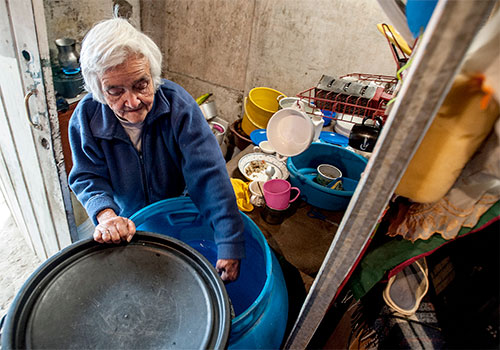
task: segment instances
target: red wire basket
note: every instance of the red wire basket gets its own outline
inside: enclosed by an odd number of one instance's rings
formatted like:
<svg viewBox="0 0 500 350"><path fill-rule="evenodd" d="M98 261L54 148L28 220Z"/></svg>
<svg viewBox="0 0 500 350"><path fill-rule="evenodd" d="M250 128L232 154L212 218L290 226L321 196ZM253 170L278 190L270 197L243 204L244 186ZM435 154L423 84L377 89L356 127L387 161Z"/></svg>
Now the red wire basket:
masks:
<svg viewBox="0 0 500 350"><path fill-rule="evenodd" d="M320 110L326 118L330 118L334 120L340 120L352 123L355 123L355 117L373 119L379 116L385 123L387 103L393 98L394 92L397 82L397 78L391 76L354 73L340 77L339 79L349 78L349 80L358 83L366 83L365 90L369 86L375 90L370 98L363 97L363 90L359 95L351 95L345 91L348 91L349 83L345 83L343 92L335 92L321 89L317 87L312 87L295 95L307 103L313 109L308 113L313 114Z"/></svg>

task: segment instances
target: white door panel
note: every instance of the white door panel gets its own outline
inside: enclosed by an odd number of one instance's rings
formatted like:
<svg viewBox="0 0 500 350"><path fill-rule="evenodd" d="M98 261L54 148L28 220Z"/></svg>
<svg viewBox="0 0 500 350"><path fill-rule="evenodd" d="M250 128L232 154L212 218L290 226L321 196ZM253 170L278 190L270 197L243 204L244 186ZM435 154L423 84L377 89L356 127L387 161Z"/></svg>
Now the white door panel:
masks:
<svg viewBox="0 0 500 350"><path fill-rule="evenodd" d="M56 160L54 140L58 140L51 131L53 127L48 110L40 59L39 47L44 47L43 51L48 57L48 43L37 39L46 37L46 33L36 33L31 0L14 1L0 0L0 21L2 25L0 52L0 94L2 106L0 110L0 127L2 131L0 146L2 158L0 175L4 192L20 229L24 231L39 257L45 259L71 243L68 215L72 208L66 209L64 197L69 197L66 181L61 181L60 165ZM33 93L25 107L25 97L29 92ZM41 60L50 63L50 58L46 57ZM47 73L44 78L51 80ZM30 115L32 123L28 120Z"/></svg>

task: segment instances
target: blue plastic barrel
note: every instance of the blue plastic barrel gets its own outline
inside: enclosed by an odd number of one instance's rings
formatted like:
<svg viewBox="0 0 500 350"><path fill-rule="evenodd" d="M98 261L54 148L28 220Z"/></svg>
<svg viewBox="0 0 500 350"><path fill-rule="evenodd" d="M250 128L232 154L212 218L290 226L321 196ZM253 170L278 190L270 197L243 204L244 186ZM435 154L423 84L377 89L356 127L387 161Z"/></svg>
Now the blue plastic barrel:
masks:
<svg viewBox="0 0 500 350"><path fill-rule="evenodd" d="M283 339L287 321L288 309L288 296L282 270L276 258L270 249L262 233L255 223L247 216L241 212L245 227L244 231L246 251L246 258L241 260L240 275L237 281L225 285L236 315L232 321L228 349L278 349ZM193 202L187 197L180 197L157 202L142 209L129 218L136 224L137 230L154 232L164 234L178 239L188 244L200 252L215 266L216 260L216 247L213 237L213 229L203 219Z"/></svg>

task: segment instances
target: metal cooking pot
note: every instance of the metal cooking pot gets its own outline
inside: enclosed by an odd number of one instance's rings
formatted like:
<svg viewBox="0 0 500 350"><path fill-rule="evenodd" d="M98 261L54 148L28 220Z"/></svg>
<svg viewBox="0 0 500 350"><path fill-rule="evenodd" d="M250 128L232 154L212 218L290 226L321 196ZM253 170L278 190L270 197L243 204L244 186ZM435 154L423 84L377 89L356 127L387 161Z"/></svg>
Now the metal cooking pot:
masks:
<svg viewBox="0 0 500 350"><path fill-rule="evenodd" d="M382 127L382 119L378 117L374 119L375 123L372 125L365 124L367 120L373 120L370 118L365 116L361 124L355 124L352 128L349 136L349 140L348 144L352 147L359 150L366 152L372 152L376 142L379 136L380 131Z"/></svg>

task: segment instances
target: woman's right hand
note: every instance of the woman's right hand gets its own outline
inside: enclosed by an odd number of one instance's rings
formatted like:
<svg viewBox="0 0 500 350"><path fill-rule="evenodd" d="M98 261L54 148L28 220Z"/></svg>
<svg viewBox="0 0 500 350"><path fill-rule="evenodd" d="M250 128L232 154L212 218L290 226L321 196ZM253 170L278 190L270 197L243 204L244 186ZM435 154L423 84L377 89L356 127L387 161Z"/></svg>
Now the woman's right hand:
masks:
<svg viewBox="0 0 500 350"><path fill-rule="evenodd" d="M100 243L119 243L122 241L130 242L136 231L135 223L127 218L119 216L111 209L106 209L98 213L97 218L98 224L94 231L94 240Z"/></svg>

